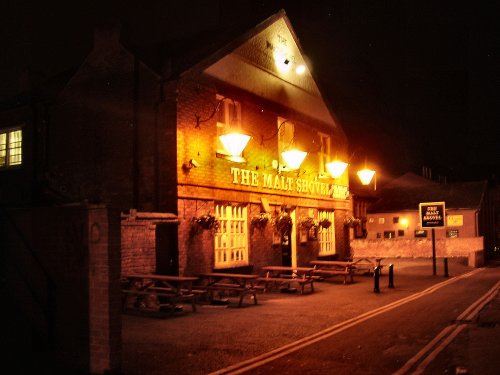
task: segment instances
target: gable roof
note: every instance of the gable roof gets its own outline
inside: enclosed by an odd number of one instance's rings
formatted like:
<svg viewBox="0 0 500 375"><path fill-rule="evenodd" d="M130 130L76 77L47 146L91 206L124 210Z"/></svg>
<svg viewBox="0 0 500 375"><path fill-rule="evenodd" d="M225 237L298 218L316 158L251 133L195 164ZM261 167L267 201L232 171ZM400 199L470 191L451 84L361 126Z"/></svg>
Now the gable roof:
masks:
<svg viewBox="0 0 500 375"><path fill-rule="evenodd" d="M487 181L478 181L476 182L470 182L445 184L433 183L410 186L391 186L384 188L379 191L379 200L368 208L368 213L394 212L405 211L418 211L419 203L426 202L439 202L444 201L447 209L480 209L487 186Z"/></svg>
<svg viewBox="0 0 500 375"><path fill-rule="evenodd" d="M334 129L346 137L329 104L325 99L303 53L300 43L284 10L280 10L259 24L250 26L245 29L235 28L200 33L193 37L164 44L161 48L165 63L163 69L164 79L196 79L197 75L204 74L255 95L289 108L300 115L319 121L329 128ZM303 65L307 68L302 75L295 74L295 66ZM279 65L289 67L288 71L280 70Z"/></svg>

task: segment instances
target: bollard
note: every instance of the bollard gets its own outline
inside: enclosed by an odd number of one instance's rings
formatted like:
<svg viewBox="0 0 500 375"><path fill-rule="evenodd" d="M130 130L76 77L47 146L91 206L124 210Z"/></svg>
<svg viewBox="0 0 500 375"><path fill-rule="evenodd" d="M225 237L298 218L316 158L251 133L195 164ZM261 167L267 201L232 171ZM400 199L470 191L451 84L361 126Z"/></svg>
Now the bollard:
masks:
<svg viewBox="0 0 500 375"><path fill-rule="evenodd" d="M379 293L380 292L379 285L380 270L379 267L375 267L374 270L374 291L375 293Z"/></svg>
<svg viewBox="0 0 500 375"><path fill-rule="evenodd" d="M388 286L390 288L394 288L394 282L393 277L394 279L393 270L393 264L391 264L389 265Z"/></svg>
<svg viewBox="0 0 500 375"><path fill-rule="evenodd" d="M444 260L444 277L449 277L448 268L448 258L445 257Z"/></svg>

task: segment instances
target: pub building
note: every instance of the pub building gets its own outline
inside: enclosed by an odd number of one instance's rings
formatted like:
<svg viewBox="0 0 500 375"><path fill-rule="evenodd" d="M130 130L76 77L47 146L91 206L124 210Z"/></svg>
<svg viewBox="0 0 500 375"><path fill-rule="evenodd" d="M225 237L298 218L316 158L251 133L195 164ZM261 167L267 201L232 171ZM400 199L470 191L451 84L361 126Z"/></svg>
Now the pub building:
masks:
<svg viewBox="0 0 500 375"><path fill-rule="evenodd" d="M233 269L256 272L264 265L306 265L317 257L342 258L349 256L350 228L344 225L345 219L352 217L352 196L349 192L348 145L345 133L325 99L303 53L298 39L284 11L280 11L258 25L253 25L238 35L210 33L158 51L135 48L126 43L117 26L96 29L93 50L50 102L8 110L9 120L2 122L4 139L22 140L22 147L6 142L4 149L17 158L16 164L9 165L9 158L2 158L2 200L18 206L42 205L84 201L105 205L121 213L121 272L154 272L168 274L191 275L202 272ZM162 55L161 61L150 57Z"/></svg>
<svg viewBox="0 0 500 375"><path fill-rule="evenodd" d="M348 256L349 234L343 223L351 208L347 170L333 176L328 169L347 157L347 142L344 132L332 113L307 65L297 38L285 14L278 13L239 39L234 40L181 74L176 82L177 140L177 164L178 270L166 270L185 274L224 269L248 269L257 272L260 267L268 265L308 265L310 261L319 257Z"/></svg>

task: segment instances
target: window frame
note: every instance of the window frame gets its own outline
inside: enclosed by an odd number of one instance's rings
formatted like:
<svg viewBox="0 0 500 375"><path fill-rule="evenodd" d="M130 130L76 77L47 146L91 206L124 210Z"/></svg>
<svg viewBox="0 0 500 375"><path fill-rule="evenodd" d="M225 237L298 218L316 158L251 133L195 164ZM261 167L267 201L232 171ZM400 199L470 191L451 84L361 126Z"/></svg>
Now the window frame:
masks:
<svg viewBox="0 0 500 375"><path fill-rule="evenodd" d="M19 168L23 165L23 126L16 126L18 127L6 128L0 130L0 140L4 135L5 140L4 142L0 141L0 170ZM13 134L19 132L20 138L14 141L11 141ZM17 157L18 158L18 162L13 163L13 159ZM14 142L20 145L11 146ZM17 152L12 152L15 150Z"/></svg>
<svg viewBox="0 0 500 375"><path fill-rule="evenodd" d="M215 215L219 223L219 227L214 236L214 269L220 269L246 266L249 264L248 223L248 210L246 205L239 205L224 203L215 203Z"/></svg>
<svg viewBox="0 0 500 375"><path fill-rule="evenodd" d="M336 254L335 226L334 216L334 211L328 210L318 210L318 221L319 221L325 218L330 220L331 224L329 228L322 228L321 225L318 229L319 256L327 256Z"/></svg>

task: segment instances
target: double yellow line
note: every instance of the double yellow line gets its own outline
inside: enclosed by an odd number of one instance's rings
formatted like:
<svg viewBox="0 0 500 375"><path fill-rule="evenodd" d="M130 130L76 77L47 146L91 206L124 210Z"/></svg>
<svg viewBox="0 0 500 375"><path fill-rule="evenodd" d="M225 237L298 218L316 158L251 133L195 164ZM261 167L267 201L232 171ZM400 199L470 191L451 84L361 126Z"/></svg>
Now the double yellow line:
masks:
<svg viewBox="0 0 500 375"><path fill-rule="evenodd" d="M295 341L273 350L252 358L213 372L208 375L234 375L246 372L294 352L346 330L369 319L432 293L441 288L461 279L469 277L483 270L484 269L476 269L470 272L447 280L412 295L370 311L327 328L311 335Z"/></svg>
<svg viewBox="0 0 500 375"><path fill-rule="evenodd" d="M455 321L456 323L445 328L430 342L404 365L401 369L394 373L394 375L398 375L411 374L415 375L422 374L425 369L437 356L444 348L452 342L455 338L468 324L463 322L469 322L480 312L482 308L494 298L500 287L500 281L498 281L492 288L467 308ZM419 360L421 362L412 373L411 370Z"/></svg>

